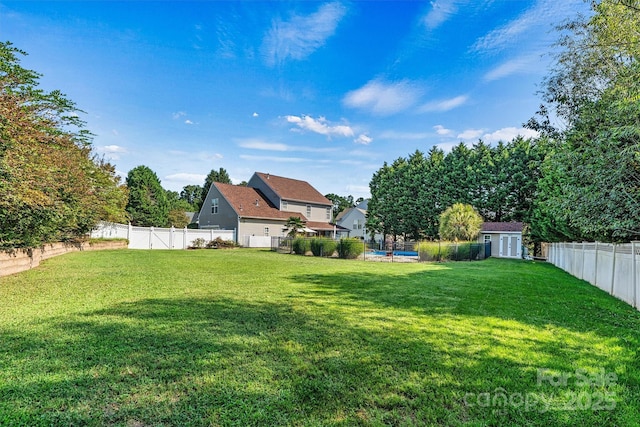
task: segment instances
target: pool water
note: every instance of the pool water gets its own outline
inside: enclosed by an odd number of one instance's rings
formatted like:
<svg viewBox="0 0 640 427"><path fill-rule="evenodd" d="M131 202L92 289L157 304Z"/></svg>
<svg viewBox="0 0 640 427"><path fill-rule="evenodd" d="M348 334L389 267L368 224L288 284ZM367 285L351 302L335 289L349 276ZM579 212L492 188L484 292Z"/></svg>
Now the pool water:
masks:
<svg viewBox="0 0 640 427"><path fill-rule="evenodd" d="M393 256L418 256L418 252L412 251L393 251ZM373 250L373 254L378 255L386 256L390 251L375 250L374 252Z"/></svg>

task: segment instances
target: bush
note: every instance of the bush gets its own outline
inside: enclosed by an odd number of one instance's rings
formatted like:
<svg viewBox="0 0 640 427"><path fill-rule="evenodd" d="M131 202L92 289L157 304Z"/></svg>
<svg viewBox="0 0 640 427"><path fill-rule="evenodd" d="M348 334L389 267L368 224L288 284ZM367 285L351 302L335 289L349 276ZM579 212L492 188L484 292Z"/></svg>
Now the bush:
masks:
<svg viewBox="0 0 640 427"><path fill-rule="evenodd" d="M450 253L450 242L435 242L425 241L419 243L417 249L419 253L419 257L420 261L439 261L449 259Z"/></svg>
<svg viewBox="0 0 640 427"><path fill-rule="evenodd" d="M418 249L420 261L453 261L474 260L478 257L480 250L480 244L473 242L460 242L443 241L439 242L419 242Z"/></svg>
<svg viewBox="0 0 640 427"><path fill-rule="evenodd" d="M354 259L363 253L364 250L363 243L360 239L354 238L342 238L337 245L338 256L343 259Z"/></svg>
<svg viewBox="0 0 640 427"><path fill-rule="evenodd" d="M334 240L326 238L313 238L310 243L310 249L314 256L320 256L329 257L333 255L336 249L337 244Z"/></svg>
<svg viewBox="0 0 640 427"><path fill-rule="evenodd" d="M205 240L202 238L195 238L192 243L191 248L196 249L201 249L205 247Z"/></svg>
<svg viewBox="0 0 640 427"><path fill-rule="evenodd" d="M220 237L217 237L217 238L207 243L206 248L211 249L221 249L234 248L238 246L233 240L224 240Z"/></svg>
<svg viewBox="0 0 640 427"><path fill-rule="evenodd" d="M310 246L310 244L308 239L302 238L295 238L292 243L292 249L295 254L301 255L305 255L308 250L309 252Z"/></svg>

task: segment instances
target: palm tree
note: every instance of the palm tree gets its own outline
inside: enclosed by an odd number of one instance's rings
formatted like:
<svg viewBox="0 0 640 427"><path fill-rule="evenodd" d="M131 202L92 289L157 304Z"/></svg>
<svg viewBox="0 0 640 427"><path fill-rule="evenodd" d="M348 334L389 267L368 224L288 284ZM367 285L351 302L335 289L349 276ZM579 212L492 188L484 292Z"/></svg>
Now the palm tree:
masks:
<svg viewBox="0 0 640 427"><path fill-rule="evenodd" d="M456 241L460 240L465 241L469 241L475 239L479 233L483 222L482 218L472 206L467 204L456 203L444 211L440 216L439 234L442 239Z"/></svg>
<svg viewBox="0 0 640 427"><path fill-rule="evenodd" d="M289 217L286 223L286 227L289 231L287 235L292 238L304 230L305 226L304 222L302 221L300 217L296 217L292 216L293 217Z"/></svg>

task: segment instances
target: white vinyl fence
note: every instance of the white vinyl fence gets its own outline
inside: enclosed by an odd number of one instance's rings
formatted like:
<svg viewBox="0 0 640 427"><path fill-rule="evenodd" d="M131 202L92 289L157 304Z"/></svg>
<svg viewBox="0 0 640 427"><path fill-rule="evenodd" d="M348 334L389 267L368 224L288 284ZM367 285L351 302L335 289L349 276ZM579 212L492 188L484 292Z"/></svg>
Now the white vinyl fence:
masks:
<svg viewBox="0 0 640 427"><path fill-rule="evenodd" d="M640 242L634 242L627 244L609 244L594 242L582 243L556 243L550 244L547 260L551 263L573 275L590 283L639 309L640 299Z"/></svg>
<svg viewBox="0 0 640 427"><path fill-rule="evenodd" d="M225 240L235 240L235 230L197 229L186 229L144 227L140 227L115 223L101 222L91 233L91 238L124 238L129 240L128 249L186 249L193 245L194 240L200 238L204 239L206 243L219 237Z"/></svg>

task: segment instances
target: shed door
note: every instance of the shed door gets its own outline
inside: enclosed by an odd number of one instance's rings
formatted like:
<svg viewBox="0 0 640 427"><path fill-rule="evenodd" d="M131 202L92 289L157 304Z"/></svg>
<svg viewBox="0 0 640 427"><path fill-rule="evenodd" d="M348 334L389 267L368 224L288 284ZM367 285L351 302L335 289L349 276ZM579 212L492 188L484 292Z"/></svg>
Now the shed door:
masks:
<svg viewBox="0 0 640 427"><path fill-rule="evenodd" d="M500 234L499 257L512 258L521 258L521 234Z"/></svg>

